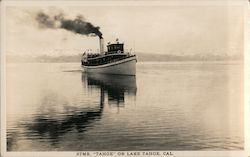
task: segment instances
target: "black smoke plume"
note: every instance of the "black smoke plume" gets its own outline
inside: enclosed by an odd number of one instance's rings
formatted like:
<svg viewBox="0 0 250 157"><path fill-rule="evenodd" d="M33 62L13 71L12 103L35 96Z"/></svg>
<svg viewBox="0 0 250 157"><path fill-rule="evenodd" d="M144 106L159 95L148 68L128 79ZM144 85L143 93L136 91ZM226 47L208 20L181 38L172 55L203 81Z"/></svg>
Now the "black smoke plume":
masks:
<svg viewBox="0 0 250 157"><path fill-rule="evenodd" d="M67 19L65 18L63 13L57 14L59 15L50 16L42 12L39 12L36 16L36 20L38 23L40 28L46 28L57 29L59 28L67 30L78 34L90 36L97 36L100 38L102 38L102 34L100 31L100 27L97 26L97 27L92 24L91 23L84 20L83 16L79 15L74 19Z"/></svg>

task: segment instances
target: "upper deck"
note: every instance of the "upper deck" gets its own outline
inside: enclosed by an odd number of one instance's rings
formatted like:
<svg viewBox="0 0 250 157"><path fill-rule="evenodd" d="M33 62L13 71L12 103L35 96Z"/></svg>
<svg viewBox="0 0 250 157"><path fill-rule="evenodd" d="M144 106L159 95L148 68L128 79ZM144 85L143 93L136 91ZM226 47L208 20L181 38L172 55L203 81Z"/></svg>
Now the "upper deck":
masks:
<svg viewBox="0 0 250 157"><path fill-rule="evenodd" d="M127 53L128 54L123 53L117 54L114 53L114 54L101 55L97 57L92 58L88 58L85 62L82 60L82 65L89 66L93 66L102 65L113 62L128 58L133 57L136 55L131 55Z"/></svg>
<svg viewBox="0 0 250 157"><path fill-rule="evenodd" d="M136 55L132 55L127 52L126 54L124 51L124 44L119 42L117 38L116 43L108 43L107 47L107 51L101 54L102 53L88 54L84 54L83 57L82 61L82 65L91 66L101 65L106 64L108 63L117 61L123 59L135 56Z"/></svg>

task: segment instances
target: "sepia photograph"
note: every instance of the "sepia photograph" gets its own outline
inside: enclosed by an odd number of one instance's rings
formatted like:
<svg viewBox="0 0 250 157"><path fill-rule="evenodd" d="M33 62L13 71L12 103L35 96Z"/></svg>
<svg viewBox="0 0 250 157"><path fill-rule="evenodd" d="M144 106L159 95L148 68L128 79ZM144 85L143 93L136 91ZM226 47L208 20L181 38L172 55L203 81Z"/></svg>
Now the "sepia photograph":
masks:
<svg viewBox="0 0 250 157"><path fill-rule="evenodd" d="M248 44L250 21L247 1L230 1L226 0L216 1L79 1L5 1L1 1L1 153L3 157L28 156L106 156L112 157L121 156L161 156L165 157L196 156L220 156L249 157L249 118L248 69Z"/></svg>

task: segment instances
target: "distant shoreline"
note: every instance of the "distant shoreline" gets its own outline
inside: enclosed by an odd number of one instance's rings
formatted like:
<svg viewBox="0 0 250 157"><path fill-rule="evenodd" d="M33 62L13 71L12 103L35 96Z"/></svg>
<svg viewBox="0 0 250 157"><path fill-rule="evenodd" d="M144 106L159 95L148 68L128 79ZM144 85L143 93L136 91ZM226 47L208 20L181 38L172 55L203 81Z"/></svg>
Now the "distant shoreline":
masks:
<svg viewBox="0 0 250 157"><path fill-rule="evenodd" d="M185 60L187 61L138 61L137 64L193 64L191 63L196 64L198 63L203 64L234 64L240 64L244 63L244 60L215 60L217 61L212 60L208 60L204 61L200 60L193 61L189 60L190 61ZM47 62L31 61L7 61L6 64L15 64L21 63L19 64L25 63L29 64L36 63L46 64L47 63L53 63L57 64L64 63L66 64L79 63L80 66L80 62L69 62L71 61L65 62Z"/></svg>
<svg viewBox="0 0 250 157"><path fill-rule="evenodd" d="M160 54L152 54L140 53L136 53L138 62L181 62L200 61L204 62L209 61L209 62L214 61L227 61L225 62L232 61L242 61L244 60L243 56L236 56L218 55L206 54L200 55L202 54L196 55L182 56L178 55ZM75 63L80 62L81 58L81 54L77 54L79 55L71 55L65 56L67 55L57 56L49 56L45 55L39 56L10 56L6 55L6 61L10 63L13 62L27 62L48 63Z"/></svg>

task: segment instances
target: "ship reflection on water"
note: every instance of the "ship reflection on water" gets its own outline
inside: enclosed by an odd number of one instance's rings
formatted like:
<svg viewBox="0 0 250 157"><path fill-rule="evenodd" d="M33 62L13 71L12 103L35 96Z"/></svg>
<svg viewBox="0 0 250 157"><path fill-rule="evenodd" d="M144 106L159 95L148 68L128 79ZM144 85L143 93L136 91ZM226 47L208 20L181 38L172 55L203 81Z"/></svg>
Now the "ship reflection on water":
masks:
<svg viewBox="0 0 250 157"><path fill-rule="evenodd" d="M81 77L82 83L81 88L83 89L83 93L88 93L81 96L82 100L90 99L92 101L81 101L82 104L74 105L61 97L59 99L52 96L44 96L40 102L42 107L31 116L33 117L27 117L23 119L17 124L20 129L15 129L15 131L8 133L7 147L8 151L15 150L26 150L25 146L16 148L18 142L23 139L30 141L31 139L30 143L43 142L52 147L51 149L59 149L60 145L64 145L63 142L65 142L62 138L69 136L74 136L76 141L79 136L83 136L85 132L90 130L94 128L96 123L102 119L106 101L109 106L120 108L125 106L125 95L127 94L135 98L136 94L136 81L135 76L123 76L115 75L117 76L110 75L90 74L82 73ZM100 93L96 95L92 95L93 89L95 93ZM77 142L73 140L72 140L72 142ZM86 97L87 94L89 98ZM56 106L55 108L53 104ZM46 145L46 149L48 149Z"/></svg>
<svg viewBox="0 0 250 157"><path fill-rule="evenodd" d="M108 104L111 105L115 105L118 107L124 107L125 95L125 94L132 95L135 99L137 89L136 86L136 78L135 76L117 75L97 74L84 74L83 72L82 77L82 81L86 83L83 83L89 87L87 88L100 88L101 96L101 102L104 101L105 93L107 93L108 99Z"/></svg>

